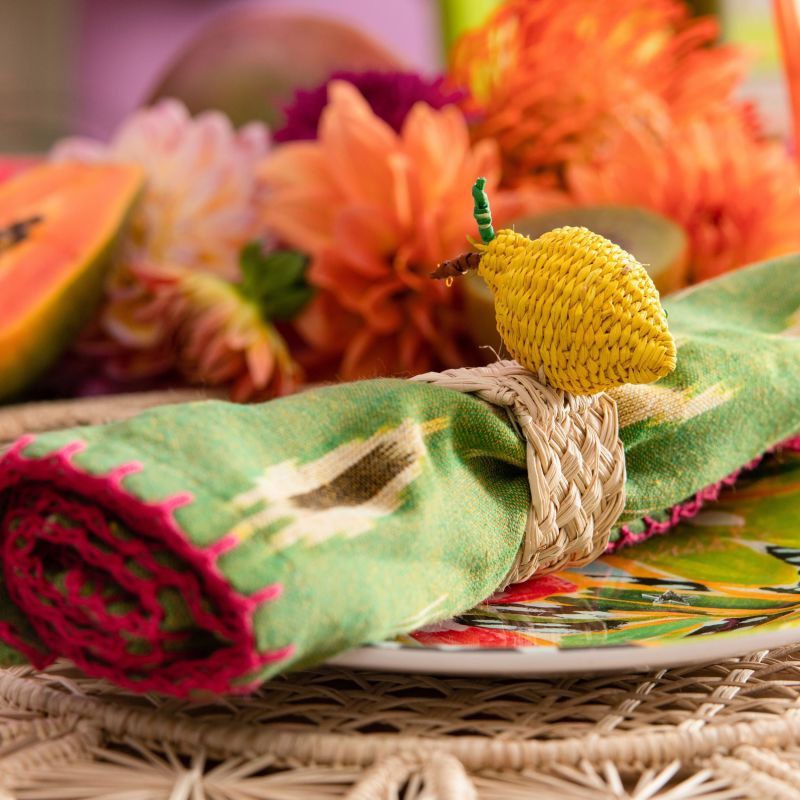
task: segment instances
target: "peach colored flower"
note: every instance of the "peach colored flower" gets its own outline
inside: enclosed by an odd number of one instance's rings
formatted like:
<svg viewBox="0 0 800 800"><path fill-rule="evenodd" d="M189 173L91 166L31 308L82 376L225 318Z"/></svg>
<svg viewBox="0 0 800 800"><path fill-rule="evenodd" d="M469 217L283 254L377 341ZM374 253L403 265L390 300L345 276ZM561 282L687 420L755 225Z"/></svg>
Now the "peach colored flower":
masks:
<svg viewBox="0 0 800 800"><path fill-rule="evenodd" d="M166 329L148 307L157 299L137 278L138 273L177 268L208 273L232 281L239 280L239 252L258 233L259 189L255 176L255 166L269 149L268 129L256 122L236 131L222 113L208 112L192 118L181 103L167 99L150 108L135 112L121 126L108 144L84 139L67 139L56 145L50 157L61 160L137 162L144 168L147 180L145 191L131 222L118 263L110 280L102 324L121 345L142 351L137 361L142 369L148 361L143 351L153 351L153 371L163 368L155 353L163 354Z"/></svg>
<svg viewBox="0 0 800 800"><path fill-rule="evenodd" d="M752 262L800 249L800 175L782 145L759 138L747 116L734 107L718 107L701 116L673 122L661 133L627 133L588 163L571 163L566 172L567 189L578 204L633 204L656 210L683 225L690 238L694 280L700 280Z"/></svg>
<svg viewBox="0 0 800 800"><path fill-rule="evenodd" d="M318 295L300 319L298 328L314 348L337 358L342 378L413 373L441 364L457 364L462 359L457 346L460 329L457 289L429 279L429 273L439 262L466 250L468 234L474 234L470 187L477 176L485 175L497 222L521 211L524 200L510 193L498 191L499 159L495 143L487 140L471 145L464 115L453 105L436 111L424 103L415 104L398 133L376 116L352 84L334 81L329 86L329 103L322 115L318 140L287 144L273 151L259 169L268 194L262 219L267 228L285 242L312 255L309 281L319 289Z"/></svg>
<svg viewBox="0 0 800 800"><path fill-rule="evenodd" d="M189 382L206 385L231 385L231 399L241 401L285 394L297 388L302 377L290 355L283 339L270 322L265 319L257 303L246 297L236 285L211 274L179 267L161 268L152 271L140 266L134 273L137 280L152 293L154 300L147 306L148 312L159 319L178 369Z"/></svg>
<svg viewBox="0 0 800 800"><path fill-rule="evenodd" d="M238 276L238 252L257 232L258 210L257 204L258 186L254 176L255 166L268 151L270 134L262 123L251 123L237 132L223 113L207 112L192 118L180 101L164 100L150 108L139 110L126 119L108 144L86 139L66 139L56 145L50 157L61 160L136 162L143 167L147 180L146 189L127 238L126 247L136 258L154 264L173 264L206 271L234 280Z"/></svg>
<svg viewBox="0 0 800 800"><path fill-rule="evenodd" d="M254 300L246 298L241 289L240 252L259 232L260 189L255 176L256 165L269 149L268 129L256 122L235 132L226 116L211 111L192 118L180 102L167 100L135 113L125 121L108 145L80 139L61 142L51 156L56 159L137 162L145 168L147 186L123 244L121 256L108 284L108 298L100 322L107 339L97 336L84 342L83 352L103 359L105 372L116 379L137 380L176 370L191 382L209 385L230 385L233 399L242 400L285 393L295 388L301 376L283 340Z"/></svg>
<svg viewBox="0 0 800 800"><path fill-rule="evenodd" d="M743 59L735 49L712 46L718 32L714 19L692 19L684 3L674 0L615 0L609 3L592 0L511 0L503 4L484 26L463 36L454 48L450 76L453 83L472 90L467 109L482 117L473 130L475 138L496 137L502 153L504 182L513 186L533 178L550 186L560 186L564 165L584 161L623 131L662 130L674 117L685 118L729 98L743 70Z"/></svg>

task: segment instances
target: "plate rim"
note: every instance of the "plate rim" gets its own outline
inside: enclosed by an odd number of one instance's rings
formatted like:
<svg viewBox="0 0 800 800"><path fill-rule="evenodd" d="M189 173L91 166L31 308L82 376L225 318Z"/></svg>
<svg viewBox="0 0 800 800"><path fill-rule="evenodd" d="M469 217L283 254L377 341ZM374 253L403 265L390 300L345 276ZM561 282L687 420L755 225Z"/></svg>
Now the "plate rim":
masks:
<svg viewBox="0 0 800 800"><path fill-rule="evenodd" d="M800 624L791 624L776 630L711 634L693 641L679 640L666 645L642 646L630 644L596 647L563 648L544 646L517 648L488 648L462 647L455 645L410 647L396 642L385 642L353 649L327 660L327 664L343 667L390 672L450 675L526 675L587 674L628 670L634 671L678 667L739 657L755 652L791 645L800 641ZM587 658L592 658L591 666L587 668Z"/></svg>

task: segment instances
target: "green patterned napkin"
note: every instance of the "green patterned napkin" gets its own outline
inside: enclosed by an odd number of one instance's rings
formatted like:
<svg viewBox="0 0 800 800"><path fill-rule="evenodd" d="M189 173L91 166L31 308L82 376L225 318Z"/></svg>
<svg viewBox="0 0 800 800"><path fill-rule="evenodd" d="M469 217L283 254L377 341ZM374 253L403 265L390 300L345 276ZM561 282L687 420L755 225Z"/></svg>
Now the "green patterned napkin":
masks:
<svg viewBox="0 0 800 800"><path fill-rule="evenodd" d="M674 506L705 489L704 495L714 496L718 483L786 439L800 433L800 257L793 256L760 264L690 288L663 301L678 348L677 370L653 385L623 386L609 393L617 400L628 472L626 509L621 520L633 532L663 531L665 524L677 522Z"/></svg>
<svg viewBox="0 0 800 800"><path fill-rule="evenodd" d="M177 694L247 692L277 672L310 664L357 644L383 639L468 609L491 593L506 574L521 541L529 503L524 445L504 416L471 397L433 386L396 380L376 380L316 390L254 407L212 402L159 408L122 423L50 433L18 441L0 460L4 576L0 590L0 634L5 664L27 659L40 666L62 654L86 670L133 689ZM666 303L679 348L678 371L654 386L618 390L628 463L628 521L651 518L718 481L800 429L800 338L796 338L800 289L792 279L799 265L795 258L767 263L704 285Z"/></svg>

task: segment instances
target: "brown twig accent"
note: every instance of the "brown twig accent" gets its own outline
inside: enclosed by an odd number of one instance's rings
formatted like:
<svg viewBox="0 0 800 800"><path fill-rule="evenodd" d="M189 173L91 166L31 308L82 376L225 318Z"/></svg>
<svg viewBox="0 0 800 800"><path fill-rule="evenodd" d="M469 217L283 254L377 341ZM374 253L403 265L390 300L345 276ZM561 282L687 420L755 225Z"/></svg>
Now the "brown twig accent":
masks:
<svg viewBox="0 0 800 800"><path fill-rule="evenodd" d="M457 257L457 258L442 262L431 274L431 277L438 280L459 277L471 270L477 270L481 257L481 253L477 252L468 252Z"/></svg>

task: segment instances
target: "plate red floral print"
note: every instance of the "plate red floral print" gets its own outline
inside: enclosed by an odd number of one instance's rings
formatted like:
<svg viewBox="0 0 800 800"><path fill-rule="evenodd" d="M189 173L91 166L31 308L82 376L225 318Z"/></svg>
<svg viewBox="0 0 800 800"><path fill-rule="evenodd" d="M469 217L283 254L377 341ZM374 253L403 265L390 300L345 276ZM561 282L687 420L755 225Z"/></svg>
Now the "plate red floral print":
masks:
<svg viewBox="0 0 800 800"><path fill-rule="evenodd" d="M446 673L508 673L537 674L665 667L728 657L800 641L800 455L785 453L767 460L758 471L723 494L720 501L671 533L609 555L583 568L541 577L509 587L463 615L425 627L395 641L355 650L337 658L336 663L355 667Z"/></svg>

